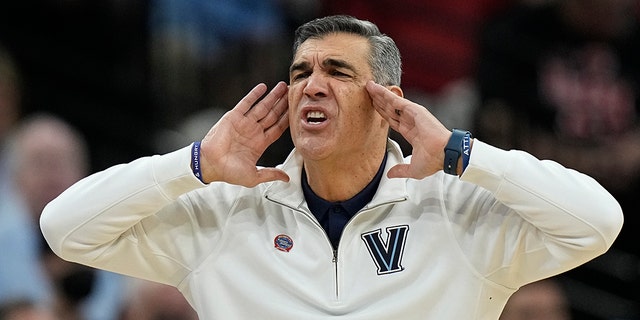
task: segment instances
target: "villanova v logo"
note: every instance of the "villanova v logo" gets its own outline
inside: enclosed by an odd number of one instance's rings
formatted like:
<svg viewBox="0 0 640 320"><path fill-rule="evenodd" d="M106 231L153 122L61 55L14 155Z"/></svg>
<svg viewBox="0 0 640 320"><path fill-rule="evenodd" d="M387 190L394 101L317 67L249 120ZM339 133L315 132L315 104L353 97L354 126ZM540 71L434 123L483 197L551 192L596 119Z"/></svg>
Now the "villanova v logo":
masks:
<svg viewBox="0 0 640 320"><path fill-rule="evenodd" d="M387 236L387 241L384 243L381 236L382 231L379 229L366 233L362 234L361 237L365 243L378 269L377 271L378 275L388 274L401 271L404 269L401 264L405 242L409 228L407 225L400 225L386 228Z"/></svg>

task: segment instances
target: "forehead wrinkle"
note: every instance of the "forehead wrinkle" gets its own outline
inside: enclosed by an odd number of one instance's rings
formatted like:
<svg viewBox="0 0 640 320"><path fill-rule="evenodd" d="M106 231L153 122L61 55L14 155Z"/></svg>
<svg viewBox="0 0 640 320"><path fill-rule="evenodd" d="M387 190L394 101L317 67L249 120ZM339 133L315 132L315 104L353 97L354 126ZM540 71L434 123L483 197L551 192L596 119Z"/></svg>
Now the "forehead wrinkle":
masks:
<svg viewBox="0 0 640 320"><path fill-rule="evenodd" d="M313 69L313 62L309 60L323 61L319 63L323 69L336 68L345 68L355 73L359 73L355 65L347 60L339 58L345 49L338 46L341 45L331 44L328 45L324 44L319 46L317 42L325 41L329 37L333 37L343 35L340 33L336 33L317 38L311 38L302 43L294 55L294 59L289 69L290 74L296 71L301 71ZM359 40L364 38L358 36L346 33L345 36L354 36L358 38L354 41L344 44L350 48L359 45ZM369 61L370 48L370 44L364 39L364 43L367 47L365 48L366 60ZM306 43L309 47L305 48ZM324 55L324 59L320 58Z"/></svg>

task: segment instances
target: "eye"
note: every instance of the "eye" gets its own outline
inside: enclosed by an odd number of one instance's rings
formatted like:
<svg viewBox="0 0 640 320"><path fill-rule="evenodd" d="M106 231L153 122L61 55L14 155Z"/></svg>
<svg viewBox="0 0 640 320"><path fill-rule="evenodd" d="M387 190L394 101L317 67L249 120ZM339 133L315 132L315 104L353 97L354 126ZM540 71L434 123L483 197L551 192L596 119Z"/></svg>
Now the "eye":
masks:
<svg viewBox="0 0 640 320"><path fill-rule="evenodd" d="M299 72L301 73L297 73L292 76L292 80L294 81L304 79L310 76L310 72Z"/></svg>
<svg viewBox="0 0 640 320"><path fill-rule="evenodd" d="M345 73L338 70L333 70L331 73L332 76L341 77L349 77L349 75Z"/></svg>

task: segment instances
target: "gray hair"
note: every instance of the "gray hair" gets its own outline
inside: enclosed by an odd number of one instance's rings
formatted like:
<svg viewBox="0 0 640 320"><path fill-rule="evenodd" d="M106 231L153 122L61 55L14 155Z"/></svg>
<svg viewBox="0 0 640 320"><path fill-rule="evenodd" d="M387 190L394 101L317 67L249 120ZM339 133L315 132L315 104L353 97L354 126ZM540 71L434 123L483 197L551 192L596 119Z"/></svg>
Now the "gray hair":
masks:
<svg viewBox="0 0 640 320"><path fill-rule="evenodd" d="M401 60L399 51L393 39L386 35L380 32L377 26L371 22L357 19L353 17L345 15L334 15L313 20L302 25L295 30L295 37L293 47L293 54L295 55L300 45L305 41L309 39L319 39L326 35L334 33L348 33L358 35L367 39L370 45L369 65L370 64L375 82L384 85L395 85L399 86L401 82Z"/></svg>

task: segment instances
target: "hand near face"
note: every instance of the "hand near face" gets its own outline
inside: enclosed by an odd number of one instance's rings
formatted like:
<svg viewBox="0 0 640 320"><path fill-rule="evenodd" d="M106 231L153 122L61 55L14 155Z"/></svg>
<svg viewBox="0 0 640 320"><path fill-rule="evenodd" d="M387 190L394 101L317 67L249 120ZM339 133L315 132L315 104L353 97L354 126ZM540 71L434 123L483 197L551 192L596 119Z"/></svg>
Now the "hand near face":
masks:
<svg viewBox="0 0 640 320"><path fill-rule="evenodd" d="M279 82L264 98L259 99L267 90L266 84L260 84L253 88L233 109L228 112L211 128L202 141L201 146L201 165L204 182L222 181L233 184L252 187L260 183L276 180L288 181L289 177L284 171L274 168L256 168L257 162L268 146L277 140L288 127L288 105L287 94L288 88L285 82Z"/></svg>
<svg viewBox="0 0 640 320"><path fill-rule="evenodd" d="M444 149L452 132L448 129L424 107L408 100L395 93L383 86L370 81L366 86L375 108L389 123L391 128L398 131L413 147L411 162L407 164L399 164L390 169L387 175L391 178L408 178L421 179L443 169L444 155Z"/></svg>

